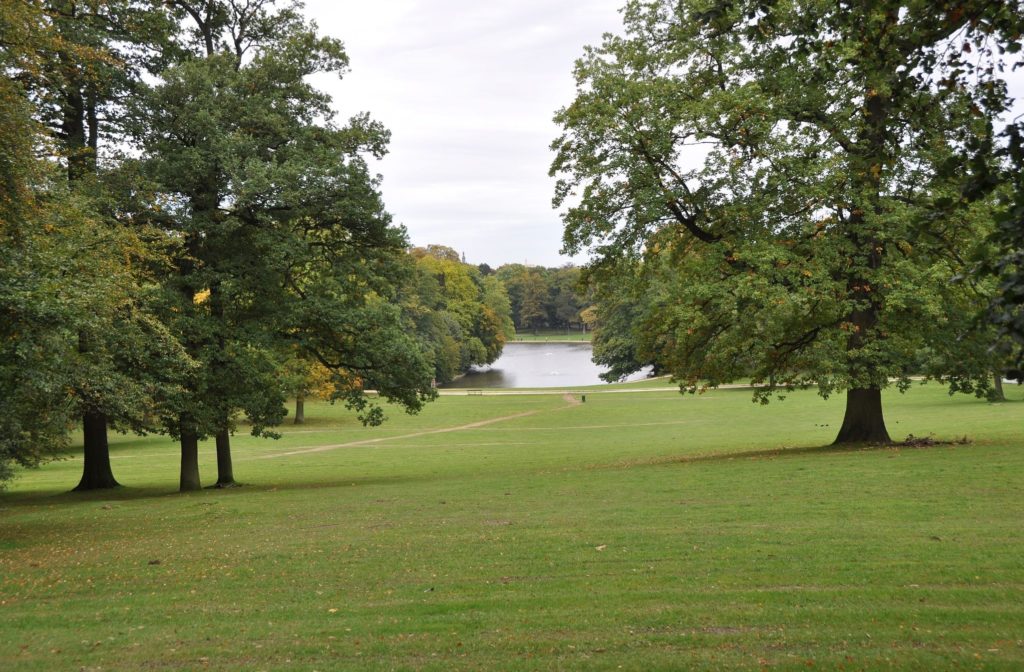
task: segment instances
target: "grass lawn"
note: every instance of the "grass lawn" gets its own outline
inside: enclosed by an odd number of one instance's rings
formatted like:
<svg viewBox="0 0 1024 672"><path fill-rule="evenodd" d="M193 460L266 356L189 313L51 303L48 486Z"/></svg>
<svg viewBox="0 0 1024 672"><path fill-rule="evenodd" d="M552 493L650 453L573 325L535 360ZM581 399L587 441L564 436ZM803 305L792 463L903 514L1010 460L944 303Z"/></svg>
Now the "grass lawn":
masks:
<svg viewBox="0 0 1024 672"><path fill-rule="evenodd" d="M885 395L890 434L969 439L969 444L839 451L828 447L840 423L844 402L801 391L765 408L751 403L749 390L715 390L695 397L657 391L579 396L545 395L442 397L418 417L396 414L383 428L365 429L339 407L307 404L308 425L285 428L281 441L235 437L235 472L244 488L178 495L176 446L164 437L114 437L114 473L127 487L108 493L68 494L79 478L80 455L22 475L0 499L0 670L407 670L1024 669L1024 392L1007 385L1011 402L993 405L930 385ZM205 481L215 480L213 447L204 447Z"/></svg>

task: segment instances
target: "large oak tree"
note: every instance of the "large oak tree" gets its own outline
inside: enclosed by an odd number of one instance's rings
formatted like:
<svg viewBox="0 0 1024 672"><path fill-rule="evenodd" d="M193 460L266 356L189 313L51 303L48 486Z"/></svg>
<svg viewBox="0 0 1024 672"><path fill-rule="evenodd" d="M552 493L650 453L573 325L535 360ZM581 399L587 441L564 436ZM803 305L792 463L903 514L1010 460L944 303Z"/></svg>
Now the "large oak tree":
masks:
<svg viewBox="0 0 1024 672"><path fill-rule="evenodd" d="M99 151L123 120L123 101L135 74L149 62L153 43L167 26L165 12L155 3L110 0L106 2L5 2L0 23L0 156L0 343L0 477L7 461L31 465L65 447L73 416L84 421L85 450L80 490L116 486L107 451L108 421L120 429L137 428L153 394L174 385L168 378L189 364L172 338L146 309L140 260L155 256L143 235L119 217L116 192L125 190L128 179L111 171L111 162L99 161Z"/></svg>
<svg viewBox="0 0 1024 672"><path fill-rule="evenodd" d="M564 206L565 250L574 254L589 246L596 255L593 277L615 284L617 270L642 280L651 269L660 280L656 318L647 324L660 361L689 389L749 375L773 388L816 384L823 394L847 391L846 417L835 441L888 441L880 394L893 378L905 384L914 356L936 342L951 343L962 320L947 313L971 302L950 294L971 289L949 283L987 231L983 217L958 204L969 185L970 169L955 166L959 156L993 146L992 119L1009 104L998 67L1002 48L1011 38L1001 30L1023 11L1017 2L773 0L629 2L624 11L625 37L609 36L577 62L577 99L556 116L565 133L555 142L556 205ZM946 347L949 357L975 354ZM991 361L976 363L987 374Z"/></svg>

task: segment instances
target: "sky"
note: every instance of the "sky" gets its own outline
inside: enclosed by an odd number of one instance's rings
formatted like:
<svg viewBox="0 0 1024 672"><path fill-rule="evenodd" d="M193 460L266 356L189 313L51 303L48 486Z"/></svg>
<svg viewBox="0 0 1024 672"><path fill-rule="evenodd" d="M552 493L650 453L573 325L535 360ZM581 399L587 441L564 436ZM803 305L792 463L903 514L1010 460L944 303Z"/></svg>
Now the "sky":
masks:
<svg viewBox="0 0 1024 672"><path fill-rule="evenodd" d="M382 190L387 210L408 230L412 245L442 244L455 248L472 264L524 263L555 267L574 260L560 255L562 226L557 212L551 206L555 181L547 175L554 154L548 148L559 132L551 117L574 99L573 64L587 44L599 45L604 32L622 32L618 8L625 0L521 0L494 2L475 0L377 0L373 2L306 0L306 15L316 21L322 33L344 41L351 69L340 82L336 77L317 77L315 84L332 95L341 120L365 110L392 131L390 153L373 167L383 176Z"/></svg>
<svg viewBox="0 0 1024 672"><path fill-rule="evenodd" d="M352 68L341 81L335 76L317 77L316 85L332 95L341 120L365 110L391 130L390 153L373 167L382 177L383 201L397 223L406 226L412 245L442 244L458 250L472 264L524 263L551 267L587 259L561 256L561 220L551 204L555 181L547 175L554 154L548 148L559 132L551 117L574 99L573 65L586 45L599 45L605 32L621 33L620 0L373 0L306 0L306 15L316 21L322 33L344 41ZM1011 77L1014 97L1024 98L1024 70ZM1024 109L1020 102L1011 117Z"/></svg>

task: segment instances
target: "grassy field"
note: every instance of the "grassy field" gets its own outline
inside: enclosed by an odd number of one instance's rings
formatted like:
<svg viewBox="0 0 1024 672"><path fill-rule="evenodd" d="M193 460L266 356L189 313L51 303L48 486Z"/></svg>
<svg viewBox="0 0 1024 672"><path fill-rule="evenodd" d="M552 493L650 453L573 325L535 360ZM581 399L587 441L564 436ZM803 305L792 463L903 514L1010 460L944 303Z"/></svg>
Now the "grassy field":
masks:
<svg viewBox="0 0 1024 672"><path fill-rule="evenodd" d="M1009 386L1010 403L990 404L929 385L887 395L887 421L894 439L910 434L971 442L913 448L838 450L828 447L842 416L842 398L823 402L807 391L766 407L752 404L748 390L720 390L693 397L655 390L616 394L538 395L443 397L416 418L397 414L382 428L365 429L341 408L310 404L309 423L274 441L235 437L236 473L244 488L178 495L176 446L166 438L117 437L112 446L115 474L127 487L103 494L68 494L82 467L78 455L23 475L0 500L0 670L366 670L963 669L1024 669L1024 405L1021 387ZM213 447L204 447L203 478L214 479Z"/></svg>

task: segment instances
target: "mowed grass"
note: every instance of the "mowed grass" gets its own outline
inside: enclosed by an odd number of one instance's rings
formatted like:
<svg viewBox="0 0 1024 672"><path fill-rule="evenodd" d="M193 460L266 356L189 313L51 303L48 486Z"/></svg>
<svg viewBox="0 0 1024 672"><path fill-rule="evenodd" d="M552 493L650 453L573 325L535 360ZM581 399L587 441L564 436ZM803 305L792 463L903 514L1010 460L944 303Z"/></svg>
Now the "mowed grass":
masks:
<svg viewBox="0 0 1024 672"><path fill-rule="evenodd" d="M929 385L886 395L887 421L894 439L911 435L972 441L933 447L838 450L828 447L842 417L843 399L823 401L807 391L766 407L751 404L749 390L719 390L696 396L656 391L564 397L560 395L443 397L415 418L396 412L385 427L366 429L342 408L311 404L308 425L284 428L281 441L235 437L236 476L247 485L237 489L177 495L177 447L165 437L117 437L113 446L115 474L127 487L108 493L70 494L81 466L79 456L23 474L0 499L0 670L379 670L950 669L1024 669L1024 393L1008 385L1009 403L991 404ZM203 479L216 478L212 446L204 447Z"/></svg>

